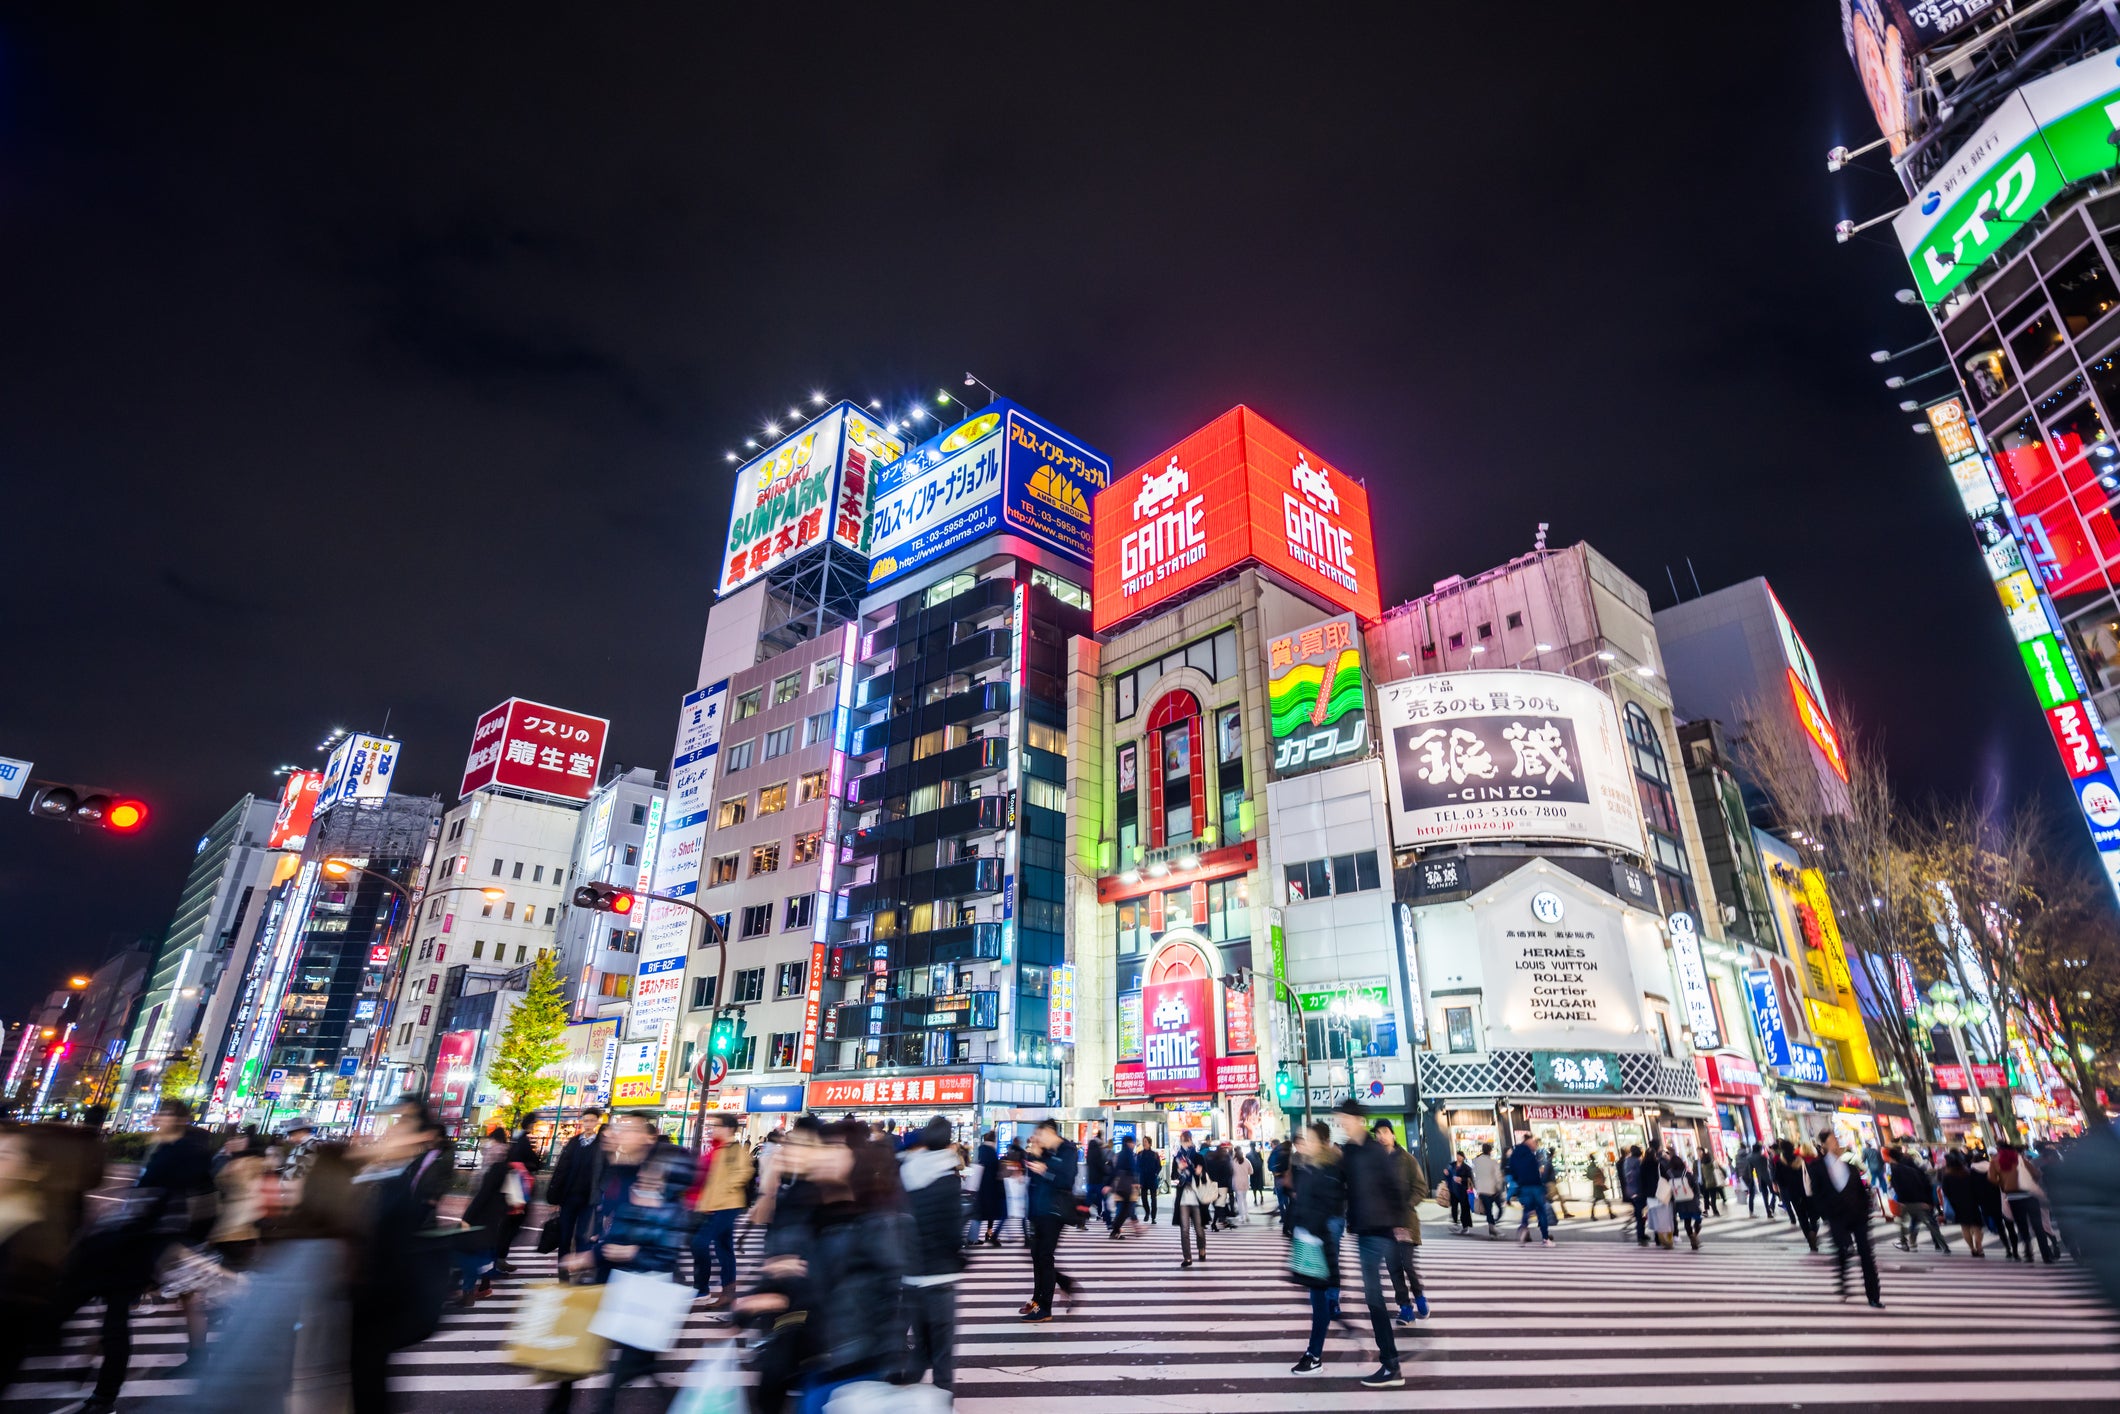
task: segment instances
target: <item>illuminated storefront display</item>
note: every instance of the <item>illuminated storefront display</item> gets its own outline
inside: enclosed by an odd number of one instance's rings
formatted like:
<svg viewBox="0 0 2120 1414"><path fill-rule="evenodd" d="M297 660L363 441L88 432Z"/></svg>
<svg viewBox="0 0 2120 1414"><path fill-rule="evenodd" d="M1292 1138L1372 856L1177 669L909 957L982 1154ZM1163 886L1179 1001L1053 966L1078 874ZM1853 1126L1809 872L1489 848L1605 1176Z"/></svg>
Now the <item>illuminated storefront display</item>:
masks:
<svg viewBox="0 0 2120 1414"><path fill-rule="evenodd" d="M1366 489L1248 409L1238 406L1099 495L1095 520L1095 575L1092 602L1096 630L1101 633L1247 562L1260 564L1315 599L1350 610L1365 623L1376 620L1381 610Z"/></svg>

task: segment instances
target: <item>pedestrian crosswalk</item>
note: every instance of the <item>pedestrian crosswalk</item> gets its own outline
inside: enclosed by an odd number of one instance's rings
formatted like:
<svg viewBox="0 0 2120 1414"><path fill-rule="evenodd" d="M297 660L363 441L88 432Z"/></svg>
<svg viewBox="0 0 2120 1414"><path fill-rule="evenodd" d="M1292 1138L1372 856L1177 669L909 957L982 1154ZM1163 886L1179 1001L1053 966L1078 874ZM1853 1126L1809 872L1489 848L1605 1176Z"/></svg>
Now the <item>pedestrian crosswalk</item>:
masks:
<svg viewBox="0 0 2120 1414"><path fill-rule="evenodd" d="M1733 1411L1802 1405L1949 1410L2002 1401L2049 1410L2120 1408L2120 1325L2067 1264L2035 1267L1955 1252L1896 1252L1882 1223L1875 1228L1885 1309L1836 1300L1830 1255L1813 1255L1783 1219L1709 1218L1701 1250L1637 1247L1629 1218L1562 1222L1553 1247L1517 1243L1512 1224L1498 1237L1454 1235L1443 1221L1428 1224L1419 1264L1432 1315L1401 1332L1406 1388L1367 1392L1355 1382L1377 1364L1349 1241L1345 1255L1347 1328L1328 1336L1323 1370L1299 1376L1289 1370L1308 1336L1306 1295L1285 1280L1283 1239L1268 1217L1210 1237L1206 1261L1181 1268L1176 1229L1163 1223L1113 1241L1097 1227L1064 1235L1059 1264L1079 1285L1049 1324L1025 1325L1015 1314L1030 1293L1030 1260L1020 1241L975 1250L960 1286L957 1405L975 1414L1226 1414L1235 1407L1319 1410L1640 1408ZM525 1410L534 1380L499 1357L526 1284L552 1278L553 1260L521 1250L491 1299L446 1316L440 1332L393 1363L404 1407L432 1411ZM170 1376L186 1349L181 1314L158 1306L141 1315L128 1397L146 1408L191 1386ZM82 1393L71 1368L84 1366L95 1323L84 1317L69 1330L67 1352L35 1361L8 1404L38 1414ZM702 1305L661 1367L668 1384L737 1334ZM660 1396L642 1389L621 1408L660 1408Z"/></svg>

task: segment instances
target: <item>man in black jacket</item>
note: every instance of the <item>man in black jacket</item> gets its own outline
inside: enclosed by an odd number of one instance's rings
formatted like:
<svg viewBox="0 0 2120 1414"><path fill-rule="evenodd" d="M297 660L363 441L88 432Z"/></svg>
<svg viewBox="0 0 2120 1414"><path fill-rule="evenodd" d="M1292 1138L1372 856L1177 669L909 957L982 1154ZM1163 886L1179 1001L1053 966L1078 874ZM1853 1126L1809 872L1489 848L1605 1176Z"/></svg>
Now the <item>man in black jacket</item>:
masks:
<svg viewBox="0 0 2120 1414"><path fill-rule="evenodd" d="M1086 1187L1084 1195L1101 1220L1109 1221L1106 1196L1110 1182L1108 1151L1103 1140L1101 1126L1092 1126L1086 1140L1083 1157Z"/></svg>
<svg viewBox="0 0 2120 1414"><path fill-rule="evenodd" d="M1869 1235L1870 1197L1858 1170L1844 1155L1837 1132L1828 1128L1818 1134L1818 1157L1807 1164L1811 1190L1810 1202L1815 1214L1824 1218L1834 1246L1837 1290L1843 1300L1847 1300L1847 1261L1851 1254L1858 1257L1866 1296L1870 1306L1882 1309L1878 1272Z"/></svg>
<svg viewBox="0 0 2120 1414"><path fill-rule="evenodd" d="M1028 1213L1031 1225L1034 1272L1034 1298L1018 1311L1022 1319L1029 1322L1050 1321L1056 1286L1074 1300L1075 1282L1057 1269L1057 1251L1062 1228L1072 1220L1075 1201L1073 1188L1078 1162L1073 1144L1062 1137L1056 1122L1048 1119L1041 1121L1031 1136L1026 1166L1029 1171Z"/></svg>
<svg viewBox="0 0 2120 1414"><path fill-rule="evenodd" d="M956 1285L965 1266L961 1241L959 1164L948 1119L936 1115L920 1133L919 1145L899 1153L901 1180L907 1192L912 1228L903 1283L905 1307L911 1335L907 1361L896 1382L915 1385L932 1368L937 1388L952 1390L956 1315Z"/></svg>
<svg viewBox="0 0 2120 1414"><path fill-rule="evenodd" d="M1379 1352L1380 1369L1360 1382L1366 1388L1391 1388L1404 1386L1390 1312L1385 1302L1382 1277L1394 1257L1398 1240L1411 1240L1403 1224L1411 1198L1390 1158L1369 1134L1362 1105L1350 1098L1336 1108L1343 1136L1343 1168L1347 1190L1347 1227L1356 1237L1356 1251L1361 1270L1363 1290Z"/></svg>
<svg viewBox="0 0 2120 1414"><path fill-rule="evenodd" d="M546 1196L548 1202L558 1210L560 1242L557 1250L561 1257L590 1246L588 1229L602 1186L604 1157L599 1140L601 1111L592 1106L580 1112L575 1123L575 1135L564 1143L555 1161Z"/></svg>

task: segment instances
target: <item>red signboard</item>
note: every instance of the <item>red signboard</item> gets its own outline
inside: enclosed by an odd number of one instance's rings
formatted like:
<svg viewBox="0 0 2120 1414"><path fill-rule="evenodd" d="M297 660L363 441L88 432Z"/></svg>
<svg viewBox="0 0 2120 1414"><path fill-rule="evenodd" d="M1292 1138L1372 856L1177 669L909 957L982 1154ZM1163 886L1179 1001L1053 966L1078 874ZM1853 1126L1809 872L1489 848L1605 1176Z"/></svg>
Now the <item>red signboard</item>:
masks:
<svg viewBox="0 0 2120 1414"><path fill-rule="evenodd" d="M1260 1082L1258 1061L1255 1055L1226 1057L1217 1061L1215 1067L1215 1087L1217 1091L1228 1094L1257 1093Z"/></svg>
<svg viewBox="0 0 2120 1414"><path fill-rule="evenodd" d="M268 848L301 850L312 825L314 810L324 777L321 771L296 771L289 773L273 826L268 835Z"/></svg>
<svg viewBox="0 0 2120 1414"><path fill-rule="evenodd" d="M585 802L597 783L608 720L512 698L479 717L460 789L460 797L487 786L502 786Z"/></svg>
<svg viewBox="0 0 2120 1414"><path fill-rule="evenodd" d="M798 1051L798 1070L805 1074L815 1073L816 1055L822 1020L822 994L827 955L826 945L821 938L814 941L807 971L804 1016Z"/></svg>
<svg viewBox="0 0 2120 1414"><path fill-rule="evenodd" d="M1256 1050L1253 1004L1251 992L1231 990L1225 993L1224 1002L1225 1032L1225 1054L1233 1056L1251 1053Z"/></svg>
<svg viewBox="0 0 2120 1414"><path fill-rule="evenodd" d="M1848 770L1839 734L1793 667L1786 672L1796 710L1805 730L1833 770L1843 781L1848 779Z"/></svg>
<svg viewBox="0 0 2120 1414"><path fill-rule="evenodd" d="M1157 1094L1213 1091L1216 1032L1212 978L1187 976L1148 984L1142 991L1143 1073L1148 1093Z"/></svg>
<svg viewBox="0 0 2120 1414"><path fill-rule="evenodd" d="M1146 1095L1145 1079L1141 1061L1122 1062L1114 1068L1112 1094L1114 1098L1140 1098Z"/></svg>
<svg viewBox="0 0 2120 1414"><path fill-rule="evenodd" d="M2103 769L2105 762L2083 702L2071 702L2049 709L2046 713L2051 730L2065 766L2072 778L2079 779Z"/></svg>
<svg viewBox="0 0 2120 1414"><path fill-rule="evenodd" d="M1096 631L1103 631L1250 561L1264 566L1305 592L1372 622L1382 613L1366 489L1247 408L1238 406L1098 494L1094 509L1093 615Z"/></svg>
<svg viewBox="0 0 2120 1414"><path fill-rule="evenodd" d="M2001 1065L1975 1064L1970 1068L1972 1080L1977 1087L1984 1089L2006 1089L2009 1085L2006 1067Z"/></svg>
<svg viewBox="0 0 2120 1414"><path fill-rule="evenodd" d="M445 1032L439 1040L434 1072L429 1087L429 1097L436 1104L438 1116L445 1120L462 1119L476 1076L476 1057L481 1033L475 1029Z"/></svg>
<svg viewBox="0 0 2120 1414"><path fill-rule="evenodd" d="M1965 1069L1958 1065L1935 1064L1931 1067L1936 1086L1939 1090L1955 1093L1965 1092L1968 1087Z"/></svg>
<svg viewBox="0 0 2120 1414"><path fill-rule="evenodd" d="M813 1080L808 1084L807 1103L811 1109L904 1106L968 1106L974 1103L976 1077L970 1073L935 1076L901 1077L855 1080Z"/></svg>
<svg viewBox="0 0 2120 1414"><path fill-rule="evenodd" d="M1749 1059L1720 1054L1710 1054L1696 1057L1702 1077L1710 1090L1727 1094L1747 1095L1761 1093L1763 1088L1762 1078L1757 1066Z"/></svg>

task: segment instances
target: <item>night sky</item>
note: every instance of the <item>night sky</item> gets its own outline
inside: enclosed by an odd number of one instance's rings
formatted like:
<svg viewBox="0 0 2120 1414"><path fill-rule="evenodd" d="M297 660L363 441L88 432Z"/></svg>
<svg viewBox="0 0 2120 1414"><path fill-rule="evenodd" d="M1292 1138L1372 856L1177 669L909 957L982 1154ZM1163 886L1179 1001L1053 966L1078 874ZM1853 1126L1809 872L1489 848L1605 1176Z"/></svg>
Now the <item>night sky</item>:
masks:
<svg viewBox="0 0 2120 1414"><path fill-rule="evenodd" d="M692 685L731 494L726 452L814 390L903 409L972 373L1132 467L1242 400L1369 484L1388 605L1529 550L1537 521L1600 547L1667 605L1672 589L1768 575L1823 665L1915 790L1963 791L1987 780L2073 805L1944 469L1867 356L1927 336L1926 319L1892 302L1907 275L1889 239L1836 246L1831 225L1898 204L1882 166L1827 176L1825 149L1875 136L1829 5L1796 6L1772 24L1681 6L1676 23L1617 22L1607 7L1547 7L1383 30L1210 8L1024 13L852 11L860 20L806 33L775 8L660 5L608 15L487 8L323 24L297 13L55 7L0 18L0 626L0 750L53 775L139 791L159 812L143 838L81 833L0 805L0 1016L129 939L161 936L200 832L338 725L403 737L400 789L453 794L475 716L513 694L612 717L609 760L666 766L678 696Z"/></svg>

